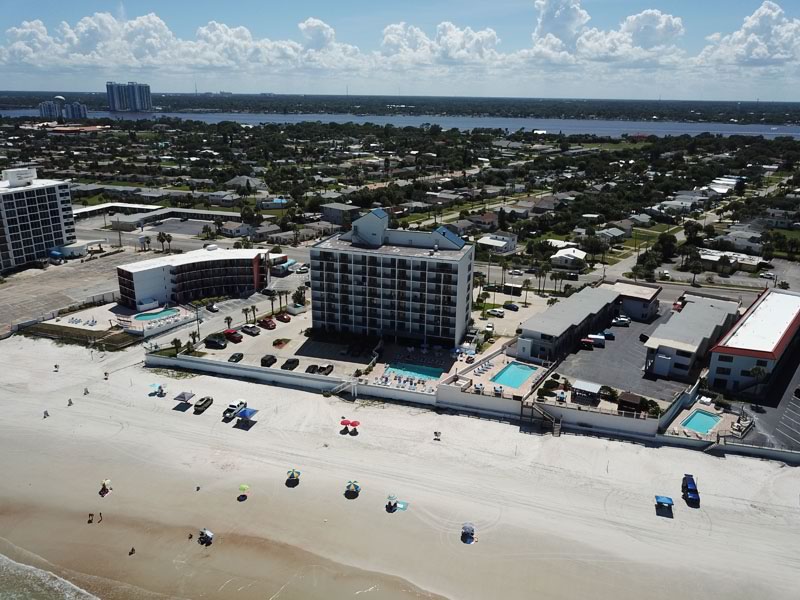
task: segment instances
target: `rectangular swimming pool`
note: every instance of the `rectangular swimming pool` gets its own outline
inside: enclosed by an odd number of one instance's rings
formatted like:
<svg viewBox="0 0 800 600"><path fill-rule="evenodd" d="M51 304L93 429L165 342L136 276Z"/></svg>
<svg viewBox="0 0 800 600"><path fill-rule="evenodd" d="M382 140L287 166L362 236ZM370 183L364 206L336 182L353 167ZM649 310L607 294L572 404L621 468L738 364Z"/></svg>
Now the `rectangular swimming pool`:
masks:
<svg viewBox="0 0 800 600"><path fill-rule="evenodd" d="M694 410L687 418L682 421L681 426L702 434L707 434L718 424L722 417L702 410Z"/></svg>
<svg viewBox="0 0 800 600"><path fill-rule="evenodd" d="M386 371L386 375L397 375L403 377L410 377L427 380L438 380L444 371L440 368L402 363L396 363L389 366Z"/></svg>
<svg viewBox="0 0 800 600"><path fill-rule="evenodd" d="M139 314L134 317L134 320L141 321L146 321L158 319L173 316L178 314L180 310L173 308L167 308L157 312L153 313L152 312Z"/></svg>
<svg viewBox="0 0 800 600"><path fill-rule="evenodd" d="M503 368L501 371L491 378L491 382L497 383L506 387L513 388L520 388L533 374L538 368L516 362L512 362Z"/></svg>

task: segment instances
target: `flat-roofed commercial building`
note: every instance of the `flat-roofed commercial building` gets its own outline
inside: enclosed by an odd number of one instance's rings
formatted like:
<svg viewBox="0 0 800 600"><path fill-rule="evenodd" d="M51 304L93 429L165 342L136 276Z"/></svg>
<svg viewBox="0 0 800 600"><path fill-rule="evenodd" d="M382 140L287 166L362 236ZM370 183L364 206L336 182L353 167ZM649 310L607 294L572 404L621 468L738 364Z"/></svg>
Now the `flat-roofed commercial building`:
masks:
<svg viewBox="0 0 800 600"><path fill-rule="evenodd" d="M225 250L212 245L207 248L179 254L172 254L136 263L120 266L117 270L120 293L119 303L137 310L145 310L170 303L179 304L198 299L219 296L239 296L253 293L267 286L271 261L285 259L285 255L270 255L262 250L251 249Z"/></svg>
<svg viewBox="0 0 800 600"><path fill-rule="evenodd" d="M617 303L620 309L620 313L625 315L634 320L646 322L651 320L657 315L659 307L658 296L662 290L662 286L643 284L637 284L618 281L614 283L602 284L602 288L609 289L617 292L619 296Z"/></svg>
<svg viewBox="0 0 800 600"><path fill-rule="evenodd" d="M51 253L75 242L76 238L69 186L68 182L38 178L36 169L29 168L3 170L0 182L0 272L18 268L34 261L47 259Z"/></svg>
<svg viewBox="0 0 800 600"><path fill-rule="evenodd" d="M388 229L389 215L382 209L375 209L353 222L351 231L340 233L319 242L311 248L311 275L313 328L321 331L390 337L400 340L416 340L453 347L462 342L470 319L474 248L443 226L432 232Z"/></svg>
<svg viewBox="0 0 800 600"><path fill-rule="evenodd" d="M692 370L721 336L733 323L738 315L739 303L710 297L686 294L683 305L679 312L675 312L667 322L657 327L645 344L647 351L645 362L645 370L648 374L666 378L688 379Z"/></svg>
<svg viewBox="0 0 800 600"><path fill-rule="evenodd" d="M522 358L552 361L559 359L574 349L581 338L605 328L614 316L619 295L618 291L601 286L597 288L587 287L573 295L561 300L544 312L533 316L522 324L520 337L517 344L517 354Z"/></svg>
<svg viewBox="0 0 800 600"><path fill-rule="evenodd" d="M709 371L709 383L715 388L735 392L745 392L764 382L778 369L782 359L796 340L800 322L800 294L781 290L768 290L761 295L712 350Z"/></svg>

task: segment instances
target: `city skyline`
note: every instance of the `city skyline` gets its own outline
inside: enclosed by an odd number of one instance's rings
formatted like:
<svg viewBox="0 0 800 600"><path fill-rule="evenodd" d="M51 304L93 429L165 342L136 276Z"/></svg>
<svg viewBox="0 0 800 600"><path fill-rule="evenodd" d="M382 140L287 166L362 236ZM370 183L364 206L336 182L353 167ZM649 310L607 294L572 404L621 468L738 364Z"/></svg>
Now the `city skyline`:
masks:
<svg viewBox="0 0 800 600"><path fill-rule="evenodd" d="M333 6L314 1L270 11L251 1L230 2L223 11L211 2L163 6L154 2L120 3L108 13L108 3L82 0L60 6L43 19L34 7L13 5L0 16L0 72L15 90L101 91L106 80L151 82L154 93L206 91L342 94L525 97L627 98L789 101L800 80L800 10L786 2L752 1L691 3L627 0L611 3L594 0L502 0L490 6L468 2L456 12L444 3L423 4L414 0L401 7L372 7L359 0Z"/></svg>

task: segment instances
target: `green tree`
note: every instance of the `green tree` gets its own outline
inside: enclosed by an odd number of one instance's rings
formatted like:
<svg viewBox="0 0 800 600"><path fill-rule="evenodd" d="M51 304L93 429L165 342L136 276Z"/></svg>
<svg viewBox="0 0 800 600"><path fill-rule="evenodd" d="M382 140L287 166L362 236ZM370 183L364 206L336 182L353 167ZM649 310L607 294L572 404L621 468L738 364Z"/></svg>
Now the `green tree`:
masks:
<svg viewBox="0 0 800 600"><path fill-rule="evenodd" d="M693 276L691 285L695 287L696 276L702 273L703 271L702 263L698 260L692 261L689 265L689 269Z"/></svg>
<svg viewBox="0 0 800 600"><path fill-rule="evenodd" d="M524 293L524 296L523 305L527 307L528 306L527 297L529 291L531 287L531 280L529 279L524 279L522 286L522 289Z"/></svg>
<svg viewBox="0 0 800 600"><path fill-rule="evenodd" d="M226 316L224 320L226 324L226 326L229 330L231 328L231 324L233 319L230 316Z"/></svg>
<svg viewBox="0 0 800 600"><path fill-rule="evenodd" d="M245 307L241 309L245 317L245 322L248 323L249 323L249 321L250 309L247 307Z"/></svg>
<svg viewBox="0 0 800 600"><path fill-rule="evenodd" d="M179 353L182 346L182 341L178 338L174 338L171 342L171 344L175 350L176 355Z"/></svg>
<svg viewBox="0 0 800 600"><path fill-rule="evenodd" d="M171 242L173 238L172 238L171 234L167 234L169 233L165 234L165 240L167 244L167 248L170 253L171 251Z"/></svg>

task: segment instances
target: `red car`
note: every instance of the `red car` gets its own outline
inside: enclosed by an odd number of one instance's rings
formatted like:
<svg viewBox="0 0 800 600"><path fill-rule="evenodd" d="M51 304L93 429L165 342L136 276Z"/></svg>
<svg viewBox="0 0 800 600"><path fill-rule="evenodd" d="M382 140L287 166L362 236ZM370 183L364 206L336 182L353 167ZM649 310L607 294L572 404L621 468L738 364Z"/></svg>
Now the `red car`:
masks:
<svg viewBox="0 0 800 600"><path fill-rule="evenodd" d="M276 319L282 322L287 323L291 321L291 316L287 313L281 313L276 316Z"/></svg>
<svg viewBox="0 0 800 600"><path fill-rule="evenodd" d="M257 324L261 327L270 330L272 330L276 328L276 324L273 320L269 318L267 318L259 320Z"/></svg>
<svg viewBox="0 0 800 600"><path fill-rule="evenodd" d="M228 340L232 342L237 343L241 342L243 338L239 332L234 329L227 329L222 333Z"/></svg>

